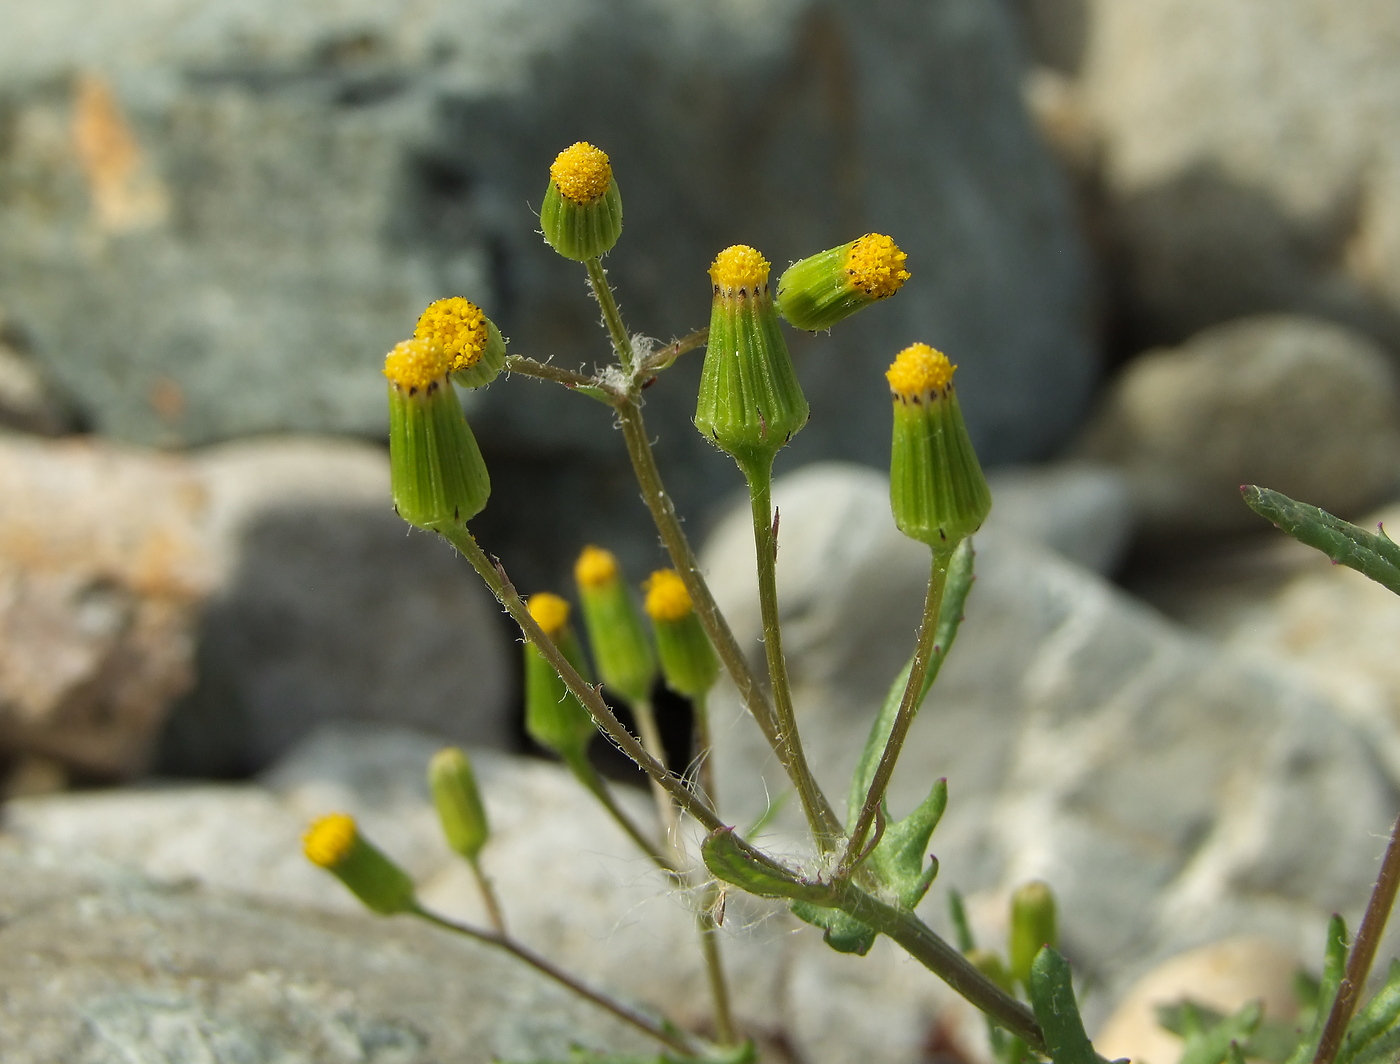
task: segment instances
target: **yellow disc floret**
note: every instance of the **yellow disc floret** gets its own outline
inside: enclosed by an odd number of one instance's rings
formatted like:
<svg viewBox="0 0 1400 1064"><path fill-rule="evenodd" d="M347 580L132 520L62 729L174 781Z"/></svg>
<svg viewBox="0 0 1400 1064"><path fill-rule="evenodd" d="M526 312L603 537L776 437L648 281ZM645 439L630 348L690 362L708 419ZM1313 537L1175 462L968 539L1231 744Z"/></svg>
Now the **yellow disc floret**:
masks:
<svg viewBox="0 0 1400 1064"><path fill-rule="evenodd" d="M609 585L617 579L619 571L617 560L610 551L588 544L580 554L575 564L575 579L580 586L589 589L596 589Z"/></svg>
<svg viewBox="0 0 1400 1064"><path fill-rule="evenodd" d="M304 854L312 863L327 869L334 868L344 860L355 844L358 834L355 818L343 813L333 813L315 820L303 837Z"/></svg>
<svg viewBox="0 0 1400 1064"><path fill-rule="evenodd" d="M915 343L899 353L886 374L891 389L897 397L907 400L917 400L923 396L943 392L950 387L955 367L943 353L925 344Z"/></svg>
<svg viewBox="0 0 1400 1064"><path fill-rule="evenodd" d="M847 255L846 270L852 285L873 299L885 298L894 294L911 275L904 267L907 257L889 236L872 233L859 238L853 242Z"/></svg>
<svg viewBox="0 0 1400 1064"><path fill-rule="evenodd" d="M586 203L597 199L605 193L612 179L612 174L608 154L586 142L577 142L559 154L550 168L550 176L564 197L576 203Z"/></svg>
<svg viewBox="0 0 1400 1064"><path fill-rule="evenodd" d="M392 383L411 394L417 390L425 390L432 384L444 378L451 368L451 360L440 344L428 339L416 338L399 342L386 357L383 373Z"/></svg>
<svg viewBox="0 0 1400 1064"><path fill-rule="evenodd" d="M552 638L560 634L567 625L570 611L569 603L558 595L546 591L531 596L527 603L527 608L531 616L545 633Z"/></svg>
<svg viewBox="0 0 1400 1064"><path fill-rule="evenodd" d="M672 568L655 571L646 582L645 610L654 621L675 622L681 620L693 611L693 603L680 575Z"/></svg>
<svg viewBox="0 0 1400 1064"><path fill-rule="evenodd" d="M420 316L414 334L415 338L436 342L451 360L449 369L454 372L472 367L480 360L488 342L487 320L482 310L473 303L463 297L453 297L435 301Z"/></svg>
<svg viewBox="0 0 1400 1064"><path fill-rule="evenodd" d="M725 291L743 290L754 293L765 285L769 277L770 263L755 249L746 245L734 245L720 252L710 268L709 273L716 288Z"/></svg>

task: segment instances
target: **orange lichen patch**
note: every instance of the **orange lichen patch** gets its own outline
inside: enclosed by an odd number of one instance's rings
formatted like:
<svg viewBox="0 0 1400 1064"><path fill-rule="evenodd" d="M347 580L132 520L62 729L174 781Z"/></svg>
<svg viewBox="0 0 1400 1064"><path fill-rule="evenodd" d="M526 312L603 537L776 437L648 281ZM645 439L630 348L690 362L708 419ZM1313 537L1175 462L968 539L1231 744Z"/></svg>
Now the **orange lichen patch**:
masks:
<svg viewBox="0 0 1400 1064"><path fill-rule="evenodd" d="M935 393L941 393L950 386L956 368L943 353L925 344L915 343L900 352L886 373L891 389L897 397L910 400Z"/></svg>
<svg viewBox="0 0 1400 1064"><path fill-rule="evenodd" d="M414 332L415 338L436 342L451 359L450 372L471 368L480 360L488 342L487 320L482 310L473 303L463 297L453 297L435 301L420 316Z"/></svg>
<svg viewBox="0 0 1400 1064"><path fill-rule="evenodd" d="M720 252L708 271L716 288L727 291L743 290L753 292L767 284L771 264L755 249L746 245L734 245Z"/></svg>
<svg viewBox="0 0 1400 1064"><path fill-rule="evenodd" d="M97 76L85 75L76 81L72 130L73 146L87 181L99 227L108 232L124 232L159 223L168 213L168 198L162 185L152 174L134 133L109 85Z"/></svg>
<svg viewBox="0 0 1400 1064"><path fill-rule="evenodd" d="M303 837L304 854L312 863L324 868L333 868L341 863L348 856L356 841L358 834L355 820L350 815L342 813L332 813L318 819L312 824Z"/></svg>
<svg viewBox="0 0 1400 1064"><path fill-rule="evenodd" d="M569 603L559 596L548 592L542 592L531 596L527 602L527 608L531 616L545 633L552 638L560 634L567 624L570 612Z"/></svg>
<svg viewBox="0 0 1400 1064"><path fill-rule="evenodd" d="M592 545L587 545L580 554L575 564L575 579L580 586L587 589L596 589L609 585L618 578L619 569L616 557L608 550Z"/></svg>
<svg viewBox="0 0 1400 1064"><path fill-rule="evenodd" d="M576 203L588 203L598 198L606 192L612 179L612 173L608 156L605 152L586 142L577 142L559 154L550 168L550 176L564 197Z"/></svg>
<svg viewBox="0 0 1400 1064"><path fill-rule="evenodd" d="M904 267L908 257L889 236L872 233L859 238L853 242L847 256L846 269L852 284L873 299L885 298L896 293L911 274Z"/></svg>
<svg viewBox="0 0 1400 1064"><path fill-rule="evenodd" d="M428 339L416 338L399 342L386 357L383 373L392 383L411 394L416 390L425 390L432 384L443 379L450 370L452 361L440 344Z"/></svg>
<svg viewBox="0 0 1400 1064"><path fill-rule="evenodd" d="M681 620L693 611L693 603L680 575L674 569L663 569L653 573L645 584L645 610L654 621L675 622Z"/></svg>
<svg viewBox="0 0 1400 1064"><path fill-rule="evenodd" d="M160 376L153 381L148 394L148 402L159 418L168 423L178 421L183 417L186 407L186 398L183 390L175 380L167 376Z"/></svg>

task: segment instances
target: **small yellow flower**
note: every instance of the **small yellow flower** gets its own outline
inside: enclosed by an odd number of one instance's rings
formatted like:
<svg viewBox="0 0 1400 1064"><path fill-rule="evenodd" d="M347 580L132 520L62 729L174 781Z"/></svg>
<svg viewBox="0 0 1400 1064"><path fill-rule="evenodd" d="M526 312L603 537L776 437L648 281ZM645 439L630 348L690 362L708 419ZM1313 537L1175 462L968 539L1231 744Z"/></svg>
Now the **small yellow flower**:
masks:
<svg viewBox="0 0 1400 1064"><path fill-rule="evenodd" d="M606 192L612 179L612 174L608 154L588 143L580 141L561 152L550 167L551 180L557 185L561 195L572 202L581 204L596 200Z"/></svg>
<svg viewBox="0 0 1400 1064"><path fill-rule="evenodd" d="M755 292L767 284L771 264L755 249L746 245L735 245L725 249L718 254L709 271L716 290L728 292Z"/></svg>
<svg viewBox="0 0 1400 1064"><path fill-rule="evenodd" d="M619 568L616 557L608 550L592 545L587 545L580 554L575 564L575 579L583 589L596 589L604 587L618 579Z"/></svg>
<svg viewBox="0 0 1400 1064"><path fill-rule="evenodd" d="M353 848L359 833L354 818L345 813L331 813L315 820L303 836L304 855L314 864L322 868L333 869L347 857Z"/></svg>
<svg viewBox="0 0 1400 1064"><path fill-rule="evenodd" d="M428 339L417 338L399 342L386 357L383 371L385 376L397 387L411 395L419 391L427 391L431 385L441 381L450 370L451 361L440 344Z"/></svg>
<svg viewBox="0 0 1400 1064"><path fill-rule="evenodd" d="M673 569L663 569L653 573L645 584L645 610L654 621L677 622L693 612L693 603L679 574Z"/></svg>
<svg viewBox="0 0 1400 1064"><path fill-rule="evenodd" d="M846 270L852 285L873 299L885 298L897 292L910 275L905 266L907 256L888 235L870 233L853 242L847 255Z"/></svg>
<svg viewBox="0 0 1400 1064"><path fill-rule="evenodd" d="M926 397L941 394L950 387L956 366L941 352L924 343L914 343L900 352L885 374L895 396L907 402L917 402Z"/></svg>
<svg viewBox="0 0 1400 1064"><path fill-rule="evenodd" d="M570 612L570 604L558 595L548 592L541 592L531 596L527 602L527 610L546 635L553 639L561 633L568 623Z"/></svg>
<svg viewBox="0 0 1400 1064"><path fill-rule="evenodd" d="M487 319L483 311L473 303L463 297L451 297L435 301L420 316L414 332L415 337L437 343L451 360L448 371L455 372L473 367L480 361L489 341Z"/></svg>

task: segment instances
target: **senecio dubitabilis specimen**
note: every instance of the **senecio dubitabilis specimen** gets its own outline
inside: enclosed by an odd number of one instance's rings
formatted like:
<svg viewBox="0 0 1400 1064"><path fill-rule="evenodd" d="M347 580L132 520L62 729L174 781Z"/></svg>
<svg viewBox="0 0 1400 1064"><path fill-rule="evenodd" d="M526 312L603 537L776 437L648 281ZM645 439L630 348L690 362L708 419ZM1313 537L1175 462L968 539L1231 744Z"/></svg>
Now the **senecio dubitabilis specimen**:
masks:
<svg viewBox="0 0 1400 1064"><path fill-rule="evenodd" d="M622 202L607 154L591 144L578 142L561 152L550 167L550 181L541 207L540 218L544 238L561 255L574 261L584 261L602 256L614 246L622 230Z"/></svg>
<svg viewBox="0 0 1400 1064"><path fill-rule="evenodd" d="M755 248L737 244L720 252L709 270L713 285L712 314L694 423L699 431L746 469L770 466L774 455L807 421L810 410L795 373L769 289L769 263Z"/></svg>
<svg viewBox="0 0 1400 1064"><path fill-rule="evenodd" d="M304 854L312 863L332 873L372 911L383 915L418 911L413 882L407 874L360 834L354 818L345 813L333 813L315 820L303 837Z"/></svg>
<svg viewBox="0 0 1400 1064"><path fill-rule="evenodd" d="M657 671L656 660L639 613L614 555L605 549L591 545L584 547L576 562L574 573L587 634L600 678L605 686L633 704L649 699Z"/></svg>
<svg viewBox="0 0 1400 1064"><path fill-rule="evenodd" d="M991 507L990 490L969 437L952 384L955 367L944 354L925 344L916 343L900 352L886 374L893 397L894 420L891 459L891 505L896 524L903 534L930 545L938 553L951 553L961 541L980 527Z"/></svg>
<svg viewBox="0 0 1400 1064"><path fill-rule="evenodd" d="M383 372L389 383L391 485L395 508L407 523L434 532L464 523L483 509L491 492L488 471L449 377L454 360L437 340L416 338L400 342L386 357Z"/></svg>
<svg viewBox="0 0 1400 1064"><path fill-rule="evenodd" d="M594 722L586 709L568 689L556 670L533 643L527 641L525 648L525 721L527 733L537 743L570 761L584 757L595 730ZM549 592L533 594L526 602L530 615L580 675L588 677L581 645L570 623L570 605L561 597Z"/></svg>
<svg viewBox="0 0 1400 1064"><path fill-rule="evenodd" d="M483 387L495 379L503 369L506 355L506 344L498 328L477 305L462 297L451 297L435 301L422 313L415 327L414 337L438 344L450 359L449 374L456 385L471 389Z"/></svg>
<svg viewBox="0 0 1400 1064"><path fill-rule="evenodd" d="M677 693L693 699L705 695L717 680L719 669L718 658L694 610L692 601L679 574L674 569L663 569L653 573L645 584L645 610L651 620L658 655L666 685Z"/></svg>
<svg viewBox="0 0 1400 1064"><path fill-rule="evenodd" d="M898 292L911 275L905 267L907 257L890 236L871 233L838 247L801 260L785 270L779 281L776 300L779 313L793 327L812 332L827 330L850 315Z"/></svg>

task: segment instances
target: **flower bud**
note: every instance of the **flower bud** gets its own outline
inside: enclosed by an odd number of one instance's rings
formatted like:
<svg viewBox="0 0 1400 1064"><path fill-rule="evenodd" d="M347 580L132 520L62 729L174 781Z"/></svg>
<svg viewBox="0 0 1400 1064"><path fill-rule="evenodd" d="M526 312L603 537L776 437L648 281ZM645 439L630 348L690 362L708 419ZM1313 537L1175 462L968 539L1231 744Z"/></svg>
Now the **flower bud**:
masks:
<svg viewBox="0 0 1400 1064"><path fill-rule="evenodd" d="M991 506L990 491L965 426L952 382L954 367L943 354L924 344L914 344L900 353L886 374L893 394L894 419L891 462L891 504L896 524L905 535L930 545L937 552L952 552L962 539L979 529Z"/></svg>
<svg viewBox="0 0 1400 1064"><path fill-rule="evenodd" d="M413 883L407 874L360 834L353 818L343 812L320 817L310 826L303 839L304 851L309 861L333 873L372 911L382 914L413 912L418 908Z"/></svg>
<svg viewBox="0 0 1400 1064"><path fill-rule="evenodd" d="M575 575L587 634L602 682L619 696L633 703L649 700L657 669L655 657L628 587L622 578L615 556L609 551L591 545L585 547L576 562Z"/></svg>
<svg viewBox="0 0 1400 1064"><path fill-rule="evenodd" d="M562 256L578 262L602 256L616 243L622 228L622 204L607 154L587 142L578 142L561 152L550 167L550 180L541 209L540 218L545 239Z"/></svg>
<svg viewBox="0 0 1400 1064"><path fill-rule="evenodd" d="M1021 885L1012 893L1009 938L1009 964L1011 977L1025 985L1029 980L1033 962L1044 946L1055 948L1058 944L1056 904L1051 888L1045 882L1036 880Z"/></svg>
<svg viewBox="0 0 1400 1064"><path fill-rule="evenodd" d="M692 698L705 695L716 681L719 671L718 658L693 607L692 601L679 574L674 569L663 569L653 573L645 585L645 609L652 622L658 655L667 686L677 693Z"/></svg>
<svg viewBox="0 0 1400 1064"><path fill-rule="evenodd" d="M487 841L490 833L489 824L470 761L464 751L454 746L438 750L430 762L428 772L428 783L445 837L450 847L466 859L474 862Z"/></svg>
<svg viewBox="0 0 1400 1064"><path fill-rule="evenodd" d="M525 721L527 733L535 742L569 760L583 757L595 731L595 725L590 714L569 690L555 669L534 644L527 642L525 646ZM527 603L530 614L580 675L587 677L581 647L569 621L569 604L559 596L545 592L531 596Z"/></svg>
<svg viewBox="0 0 1400 1064"><path fill-rule="evenodd" d="M720 252L709 270L713 283L712 314L694 423L701 433L747 468L751 464L770 464L773 456L807 421L809 409L794 371L768 287L769 264L756 249L738 244Z"/></svg>
<svg viewBox="0 0 1400 1064"><path fill-rule="evenodd" d="M1011 976L1002 959L995 951L984 948L975 948L966 954L967 960L980 972L1004 991L1010 994L1014 992L1014 986Z"/></svg>
<svg viewBox="0 0 1400 1064"><path fill-rule="evenodd" d="M440 345L428 339L413 339L399 343L385 359L384 373L389 382L391 486L395 506L400 516L416 527L431 530L462 524L483 509L490 494L489 474L448 376L451 360Z"/></svg>
<svg viewBox="0 0 1400 1064"><path fill-rule="evenodd" d="M815 332L828 329L849 315L897 292L910 275L904 267L907 257L889 236L871 233L841 246L799 261L785 271L779 281L776 301L779 312L794 328Z"/></svg>
<svg viewBox="0 0 1400 1064"><path fill-rule="evenodd" d="M503 370L505 359L505 342L498 328L475 304L461 297L452 297L435 301L420 316L415 329L414 338L428 340L438 344L450 359L449 372L455 385L475 389L490 383Z"/></svg>

